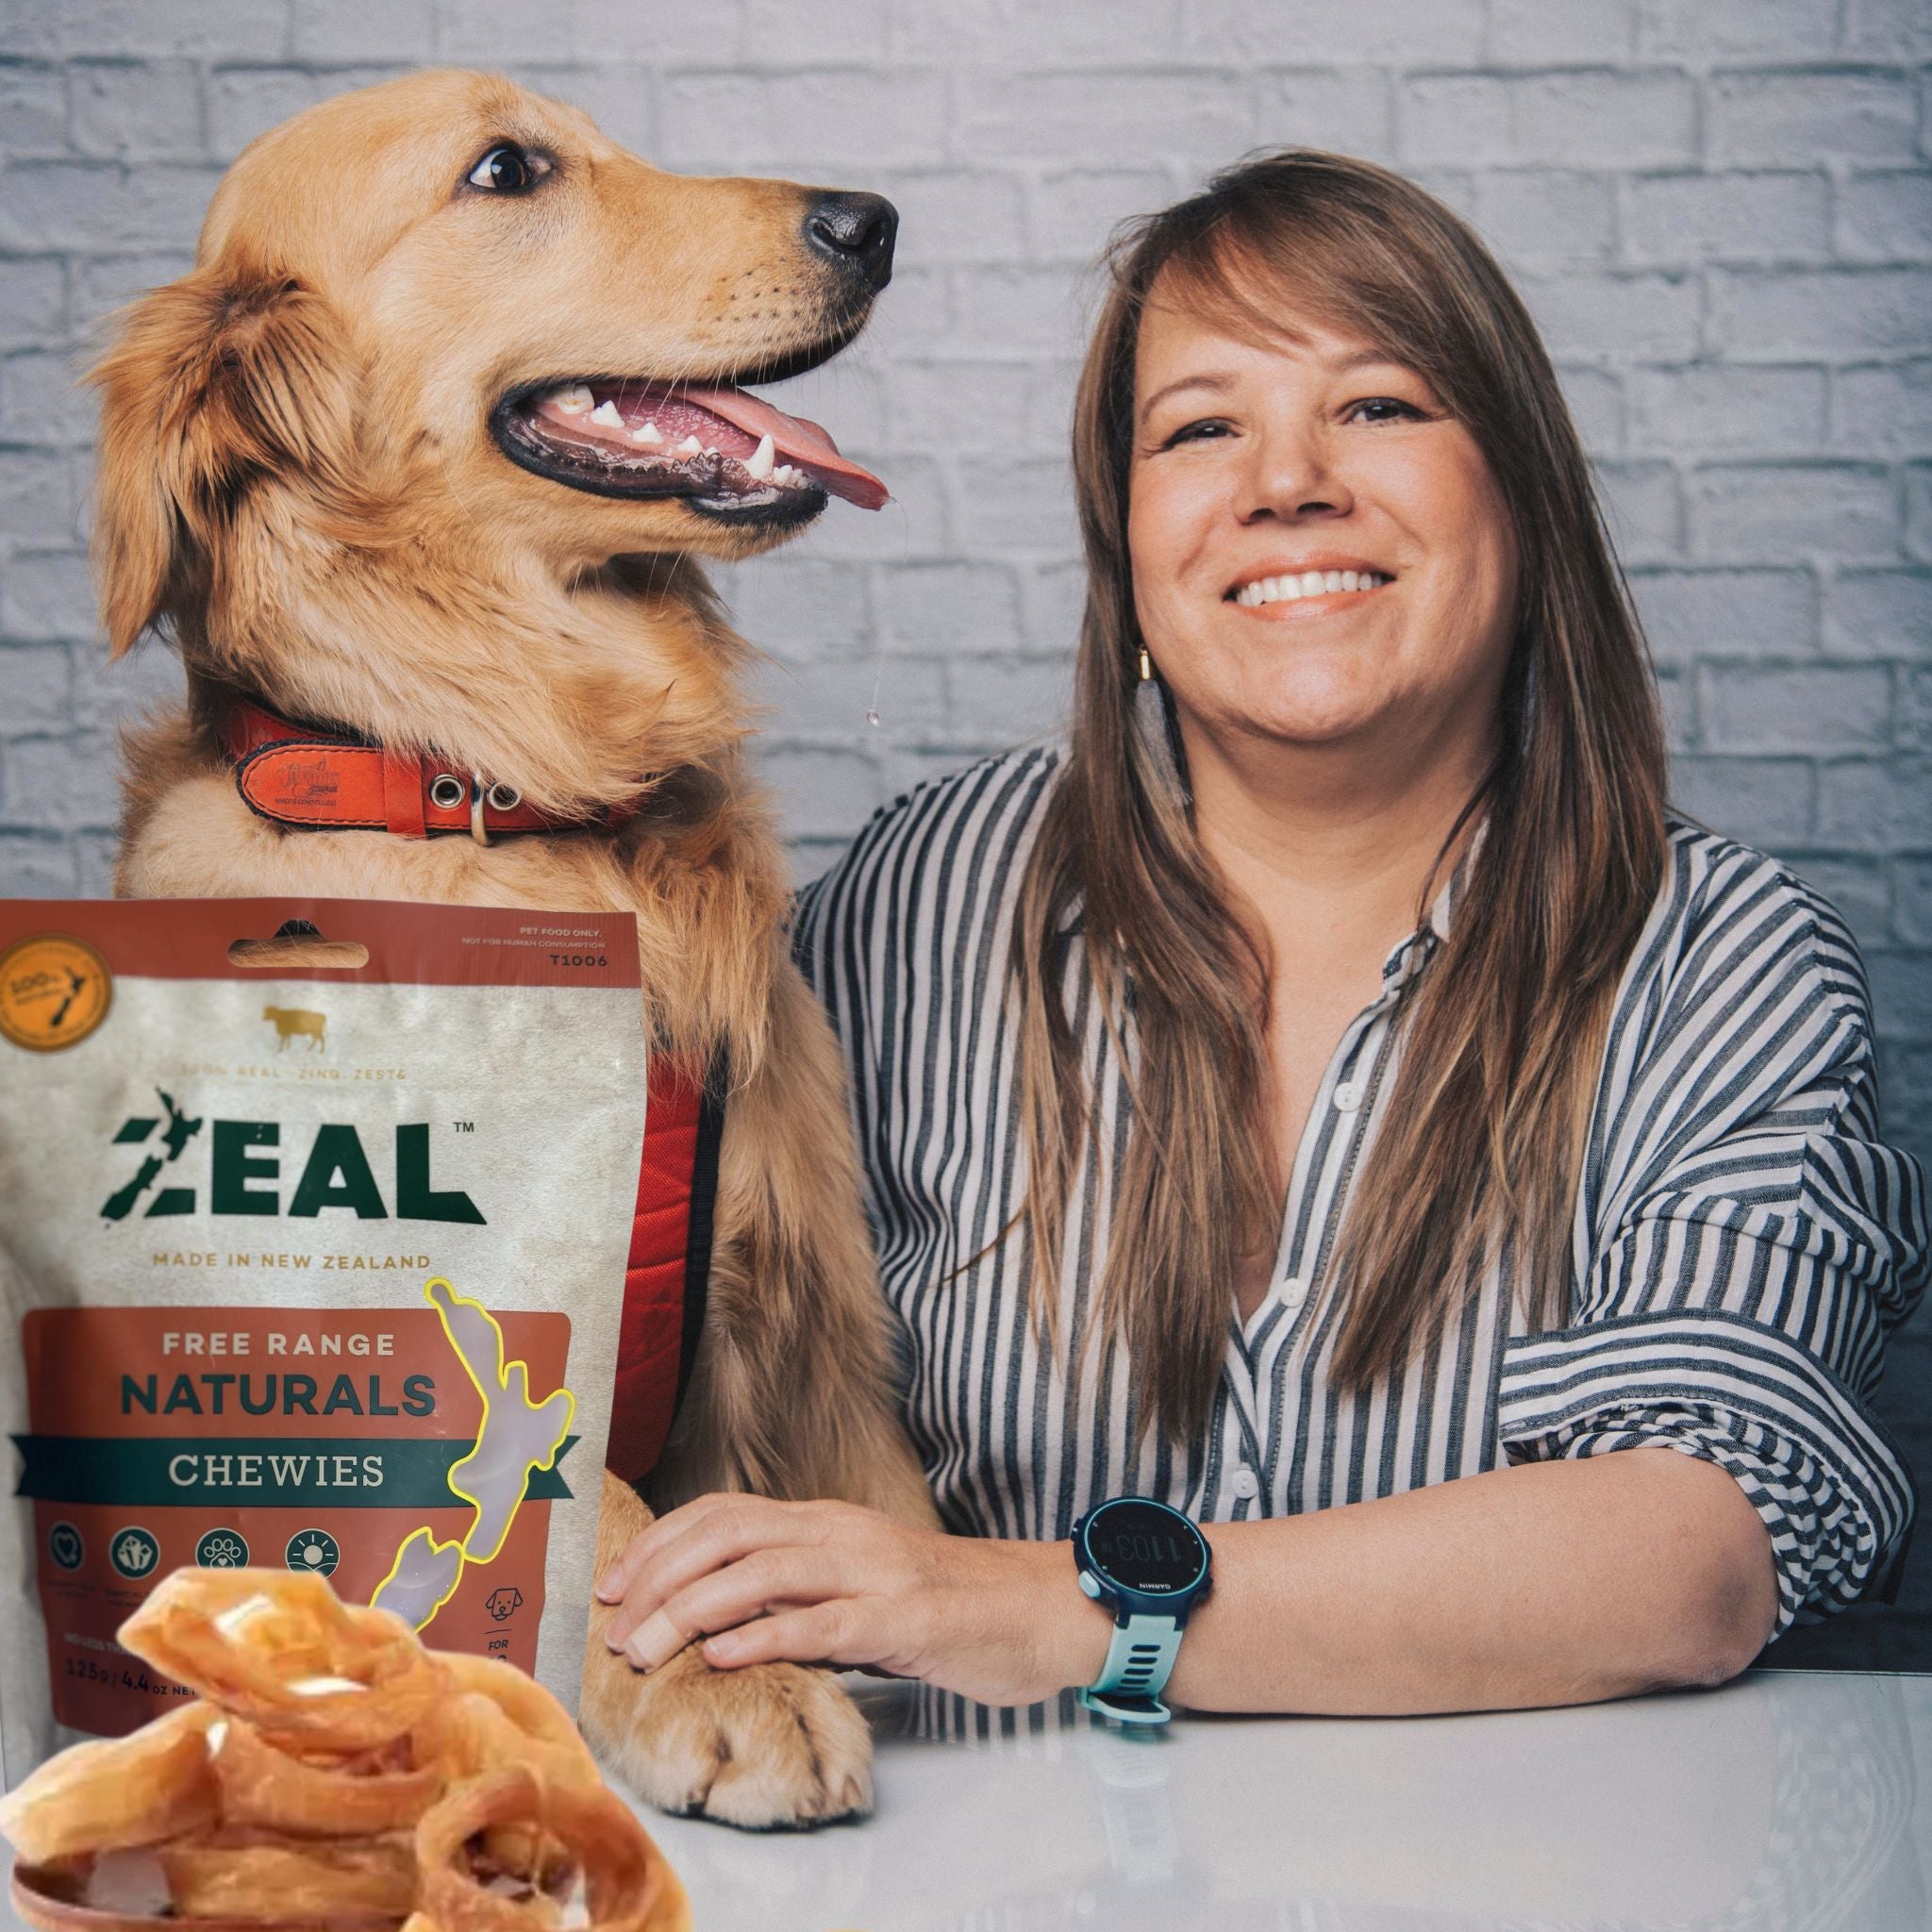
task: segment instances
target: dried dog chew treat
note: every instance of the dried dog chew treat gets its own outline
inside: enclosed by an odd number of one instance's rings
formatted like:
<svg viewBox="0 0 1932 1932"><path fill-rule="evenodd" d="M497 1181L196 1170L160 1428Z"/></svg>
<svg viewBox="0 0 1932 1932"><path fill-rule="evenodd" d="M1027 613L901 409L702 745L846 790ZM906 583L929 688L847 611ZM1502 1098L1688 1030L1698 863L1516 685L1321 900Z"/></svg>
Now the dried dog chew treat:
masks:
<svg viewBox="0 0 1932 1932"><path fill-rule="evenodd" d="M299 1739L310 1746L343 1751L365 1750L386 1743L413 1727L445 1687L443 1674L406 1624L382 1611L343 1606L322 1578L293 1573L182 1570L166 1579L119 1631L120 1644L165 1674L279 1739Z"/></svg>
<svg viewBox="0 0 1932 1932"><path fill-rule="evenodd" d="M458 1689L488 1698L528 1740L555 1749L577 1763L583 1780L597 1783L600 1775L581 1735L560 1704L538 1682L500 1660L455 1653L431 1653Z"/></svg>
<svg viewBox="0 0 1932 1932"><path fill-rule="evenodd" d="M0 1833L12 1842L23 1861L41 1866L77 1855L148 1845L209 1825L220 1814L219 1789L211 1768L206 1733L221 1713L208 1705L195 1705L170 1712L125 1739L77 1745L44 1764L0 1802Z"/></svg>
<svg viewBox="0 0 1932 1932"><path fill-rule="evenodd" d="M366 1754L327 1763L294 1755L266 1739L246 1719L224 1718L208 1732L209 1753L224 1824L277 1830L295 1837L332 1838L345 1834L373 1836L410 1828L441 1794L447 1779L445 1766L434 1762L415 1768L396 1768L384 1761L385 1754Z"/></svg>
<svg viewBox="0 0 1932 1932"><path fill-rule="evenodd" d="M526 1767L515 1767L462 1785L424 1818L416 1829L419 1914L438 1932L532 1932L556 1923L548 1899L509 1897L488 1888L472 1866L469 1842L495 1826L530 1825L567 1847L582 1874L590 1932L684 1932L691 1921L684 1892L630 1811L603 1788L554 1783Z"/></svg>
<svg viewBox="0 0 1932 1932"><path fill-rule="evenodd" d="M462 1657L443 1659L456 1682L478 1687L437 1704L412 1742L419 1761L439 1762L454 1780L471 1778L523 1765L554 1782L597 1787L602 1779L575 1726L542 1689L509 1667L486 1659ZM562 1849L528 1825L492 1825L484 1836L483 1846L492 1863L505 1872L543 1880L558 1875Z"/></svg>
<svg viewBox="0 0 1932 1932"><path fill-rule="evenodd" d="M608 1792L569 1714L546 1690L510 1664L464 1653L431 1654L391 1619L336 1602L324 1580L296 1574L200 1572L166 1578L122 1634L192 1668L219 1700L177 1707L119 1743L80 1745L42 1766L0 1809L0 1824L17 1847L13 1902L36 1932L159 1932L276 1925L297 1932L393 1932L404 1920L425 1932L549 1932L565 1924L567 1903L603 1932L690 1932L683 1888L628 1808ZM319 1733L292 1731L281 1719L307 1699L397 1703L376 1725L331 1720ZM433 1692L404 1729L393 1728L398 1709L426 1684ZM390 1734L375 1745L343 1741L345 1734L376 1728Z"/></svg>
<svg viewBox="0 0 1932 1932"><path fill-rule="evenodd" d="M489 1698L470 1692L441 1706L418 1739L419 1752L444 1770L454 1785L522 1766L564 1782L581 1779L578 1766L550 1747L537 1745ZM568 1874L571 1864L567 1851L531 1824L518 1823L488 1826L477 1840L481 1853L493 1870L535 1883L555 1882Z"/></svg>
<svg viewBox="0 0 1932 1932"><path fill-rule="evenodd" d="M416 1904L417 1872L409 1835L290 1843L225 1830L163 1846L158 1854L176 1917L242 1920L267 1924L289 1925L362 1916L401 1918Z"/></svg>

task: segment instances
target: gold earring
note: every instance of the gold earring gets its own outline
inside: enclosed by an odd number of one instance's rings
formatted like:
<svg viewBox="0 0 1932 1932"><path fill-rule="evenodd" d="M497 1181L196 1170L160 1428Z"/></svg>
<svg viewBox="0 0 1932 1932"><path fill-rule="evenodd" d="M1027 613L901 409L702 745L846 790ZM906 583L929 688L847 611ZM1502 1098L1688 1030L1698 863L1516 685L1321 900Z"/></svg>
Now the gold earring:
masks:
<svg viewBox="0 0 1932 1932"><path fill-rule="evenodd" d="M1139 675L1141 682L1152 681L1153 675L1149 654L1144 645L1139 653Z"/></svg>

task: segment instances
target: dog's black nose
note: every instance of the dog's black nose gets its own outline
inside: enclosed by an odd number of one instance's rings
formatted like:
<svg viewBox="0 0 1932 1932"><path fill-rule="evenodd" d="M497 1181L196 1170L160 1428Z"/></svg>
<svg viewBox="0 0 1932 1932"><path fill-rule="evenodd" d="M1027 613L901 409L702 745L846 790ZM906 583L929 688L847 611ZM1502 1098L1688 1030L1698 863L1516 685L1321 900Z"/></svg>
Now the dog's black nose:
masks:
<svg viewBox="0 0 1932 1932"><path fill-rule="evenodd" d="M808 243L845 273L863 280L873 291L882 290L890 280L898 219L896 208L882 196L859 192L823 193L811 206L803 227Z"/></svg>

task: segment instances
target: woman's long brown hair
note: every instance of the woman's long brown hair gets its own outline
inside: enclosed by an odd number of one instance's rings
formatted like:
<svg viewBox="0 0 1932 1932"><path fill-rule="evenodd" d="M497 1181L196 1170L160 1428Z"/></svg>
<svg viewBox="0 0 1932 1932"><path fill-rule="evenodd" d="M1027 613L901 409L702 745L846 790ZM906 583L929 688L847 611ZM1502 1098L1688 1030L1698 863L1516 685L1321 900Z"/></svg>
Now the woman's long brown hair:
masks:
<svg viewBox="0 0 1932 1932"><path fill-rule="evenodd" d="M1515 526L1521 585L1495 764L1443 842L1444 857L1472 813L1487 814L1445 940L1401 1000L1400 1062L1321 1292L1344 1298L1331 1374L1357 1389L1394 1370L1465 1301L1507 1241L1531 1325L1560 1325L1569 1305L1571 1220L1610 1006L1663 873L1665 747L1649 658L1557 381L1527 311L1482 243L1456 215L1409 181L1365 161L1292 149L1248 159L1115 239L1108 296L1082 370L1074 425L1074 469L1089 579L1069 750L1024 875L1010 962L1023 1029L1022 1101L1036 1319L1053 1330L1068 1204L1083 1155L1101 1160L1097 1116L1062 984L1065 932L1077 911L1102 1010L1121 1040L1131 1009L1130 1111L1096 1304L1102 1330L1125 1338L1140 1419L1183 1440L1204 1426L1224 1357L1241 1257L1274 1244L1280 1213L1267 1106L1268 946L1198 842L1172 735L1136 726L1140 635L1126 534L1137 333L1151 291L1257 340L1281 327L1269 303L1357 334L1418 371L1479 444ZM1433 874L1416 905L1419 926L1441 878Z"/></svg>

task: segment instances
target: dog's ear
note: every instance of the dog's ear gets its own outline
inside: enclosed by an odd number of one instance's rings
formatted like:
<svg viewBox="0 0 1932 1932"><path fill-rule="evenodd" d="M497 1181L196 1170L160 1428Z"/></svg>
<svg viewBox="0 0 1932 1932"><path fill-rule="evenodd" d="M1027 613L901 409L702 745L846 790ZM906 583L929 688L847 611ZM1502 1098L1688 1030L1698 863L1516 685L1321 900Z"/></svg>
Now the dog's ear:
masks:
<svg viewBox="0 0 1932 1932"><path fill-rule="evenodd" d="M103 619L115 658L221 567L220 535L244 493L262 480L299 472L313 501L341 501L354 468L355 387L342 325L326 300L290 274L217 263L147 293L122 313L113 341L86 376L102 393L93 557Z"/></svg>

